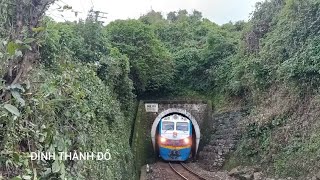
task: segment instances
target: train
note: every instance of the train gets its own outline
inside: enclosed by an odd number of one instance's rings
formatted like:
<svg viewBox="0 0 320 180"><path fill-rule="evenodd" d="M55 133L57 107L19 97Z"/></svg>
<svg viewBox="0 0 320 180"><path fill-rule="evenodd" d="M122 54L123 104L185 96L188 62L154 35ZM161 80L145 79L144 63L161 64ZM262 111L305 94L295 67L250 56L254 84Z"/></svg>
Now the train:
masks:
<svg viewBox="0 0 320 180"><path fill-rule="evenodd" d="M158 141L159 155L163 160L168 161L184 161L188 160L192 153L192 146L193 142L192 133L192 122L186 117L182 115L178 114L172 114L162 118L159 123L158 130Z"/></svg>

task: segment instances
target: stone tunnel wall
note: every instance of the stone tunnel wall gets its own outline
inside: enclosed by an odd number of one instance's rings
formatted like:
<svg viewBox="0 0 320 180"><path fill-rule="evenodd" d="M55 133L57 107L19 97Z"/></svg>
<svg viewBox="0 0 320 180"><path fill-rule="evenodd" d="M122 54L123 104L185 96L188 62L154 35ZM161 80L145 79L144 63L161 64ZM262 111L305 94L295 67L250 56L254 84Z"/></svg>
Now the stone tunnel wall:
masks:
<svg viewBox="0 0 320 180"><path fill-rule="evenodd" d="M132 145L134 153L137 172L139 171L141 166L148 163L152 163L156 161L156 157L154 153L152 144L151 135L151 131L152 125L158 114L168 109L175 108L184 109L188 112L195 118L197 122L200 127L201 136L199 148L201 149L202 146L207 143L206 134L210 134L208 126L209 118L211 118L212 110L212 106L210 101L184 100L146 100L144 101L140 101L135 122ZM147 103L158 104L158 112L146 112L145 104Z"/></svg>
<svg viewBox="0 0 320 180"><path fill-rule="evenodd" d="M208 102L204 101L177 101L179 100L172 101L166 100L168 101L163 100L161 101L157 100L159 101L144 101L145 105L147 103L154 103L158 104L158 112L146 112L147 116L147 121L149 121L150 122L148 128L150 130L151 130L152 124L155 119L158 115L160 113L168 109L173 108L185 109L188 112L193 116L194 116L200 128L207 117L208 112Z"/></svg>

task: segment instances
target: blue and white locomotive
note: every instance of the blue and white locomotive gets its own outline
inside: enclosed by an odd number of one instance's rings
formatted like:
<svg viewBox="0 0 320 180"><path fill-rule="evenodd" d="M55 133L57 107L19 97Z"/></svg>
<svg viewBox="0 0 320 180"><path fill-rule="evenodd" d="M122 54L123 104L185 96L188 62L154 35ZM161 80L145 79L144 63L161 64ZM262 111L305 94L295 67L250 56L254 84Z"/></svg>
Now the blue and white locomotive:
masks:
<svg viewBox="0 0 320 180"><path fill-rule="evenodd" d="M191 121L187 118L178 114L172 114L161 119L159 124L158 135L158 140L159 154L162 159L168 161L186 161L189 157L191 153L192 141L192 125Z"/></svg>

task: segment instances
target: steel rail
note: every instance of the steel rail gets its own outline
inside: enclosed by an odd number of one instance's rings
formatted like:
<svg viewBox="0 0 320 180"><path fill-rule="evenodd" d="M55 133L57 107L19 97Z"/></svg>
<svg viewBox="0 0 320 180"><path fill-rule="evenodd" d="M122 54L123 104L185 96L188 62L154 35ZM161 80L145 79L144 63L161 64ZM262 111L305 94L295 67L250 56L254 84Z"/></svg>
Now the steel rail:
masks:
<svg viewBox="0 0 320 180"><path fill-rule="evenodd" d="M202 180L210 180L210 179L205 177L202 175L201 175L193 170L184 163L180 163L181 165L182 166L187 170L193 174L197 176Z"/></svg>
<svg viewBox="0 0 320 180"><path fill-rule="evenodd" d="M170 162L169 161L169 165L173 171L185 180L188 180L188 178L187 178L180 173L174 168Z"/></svg>
<svg viewBox="0 0 320 180"><path fill-rule="evenodd" d="M190 173L198 177L199 179L204 180L210 180L209 178L205 177L202 175L196 172L189 167L184 163L179 163L179 165L180 165L186 170ZM169 161L169 165L172 170L182 178L185 180L188 180L188 178L180 172L179 172L174 168L170 162Z"/></svg>

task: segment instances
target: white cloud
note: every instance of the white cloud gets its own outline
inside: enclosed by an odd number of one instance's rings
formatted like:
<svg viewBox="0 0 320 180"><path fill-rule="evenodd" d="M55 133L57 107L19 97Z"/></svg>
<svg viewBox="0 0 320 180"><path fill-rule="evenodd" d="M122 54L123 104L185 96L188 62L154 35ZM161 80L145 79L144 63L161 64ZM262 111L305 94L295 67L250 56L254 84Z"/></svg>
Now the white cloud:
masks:
<svg viewBox="0 0 320 180"><path fill-rule="evenodd" d="M72 6L73 10L81 12L76 19L74 13L70 12L65 12L61 13L55 10L56 6L51 7L48 14L55 19L60 21L65 20L75 20L78 18L84 19L89 11L93 4L94 10L100 11L107 12L107 23L116 19L120 19L137 18L142 15L145 14L152 9L166 14L171 11L176 11L180 9L186 9L190 12L195 9L202 12L204 17L209 19L219 24L226 23L230 21L246 20L249 18L249 14L254 10L255 3L262 0L133 0L73 0L65 1L61 2L61 0L56 3L62 5L67 4ZM61 17L62 14L65 17Z"/></svg>

